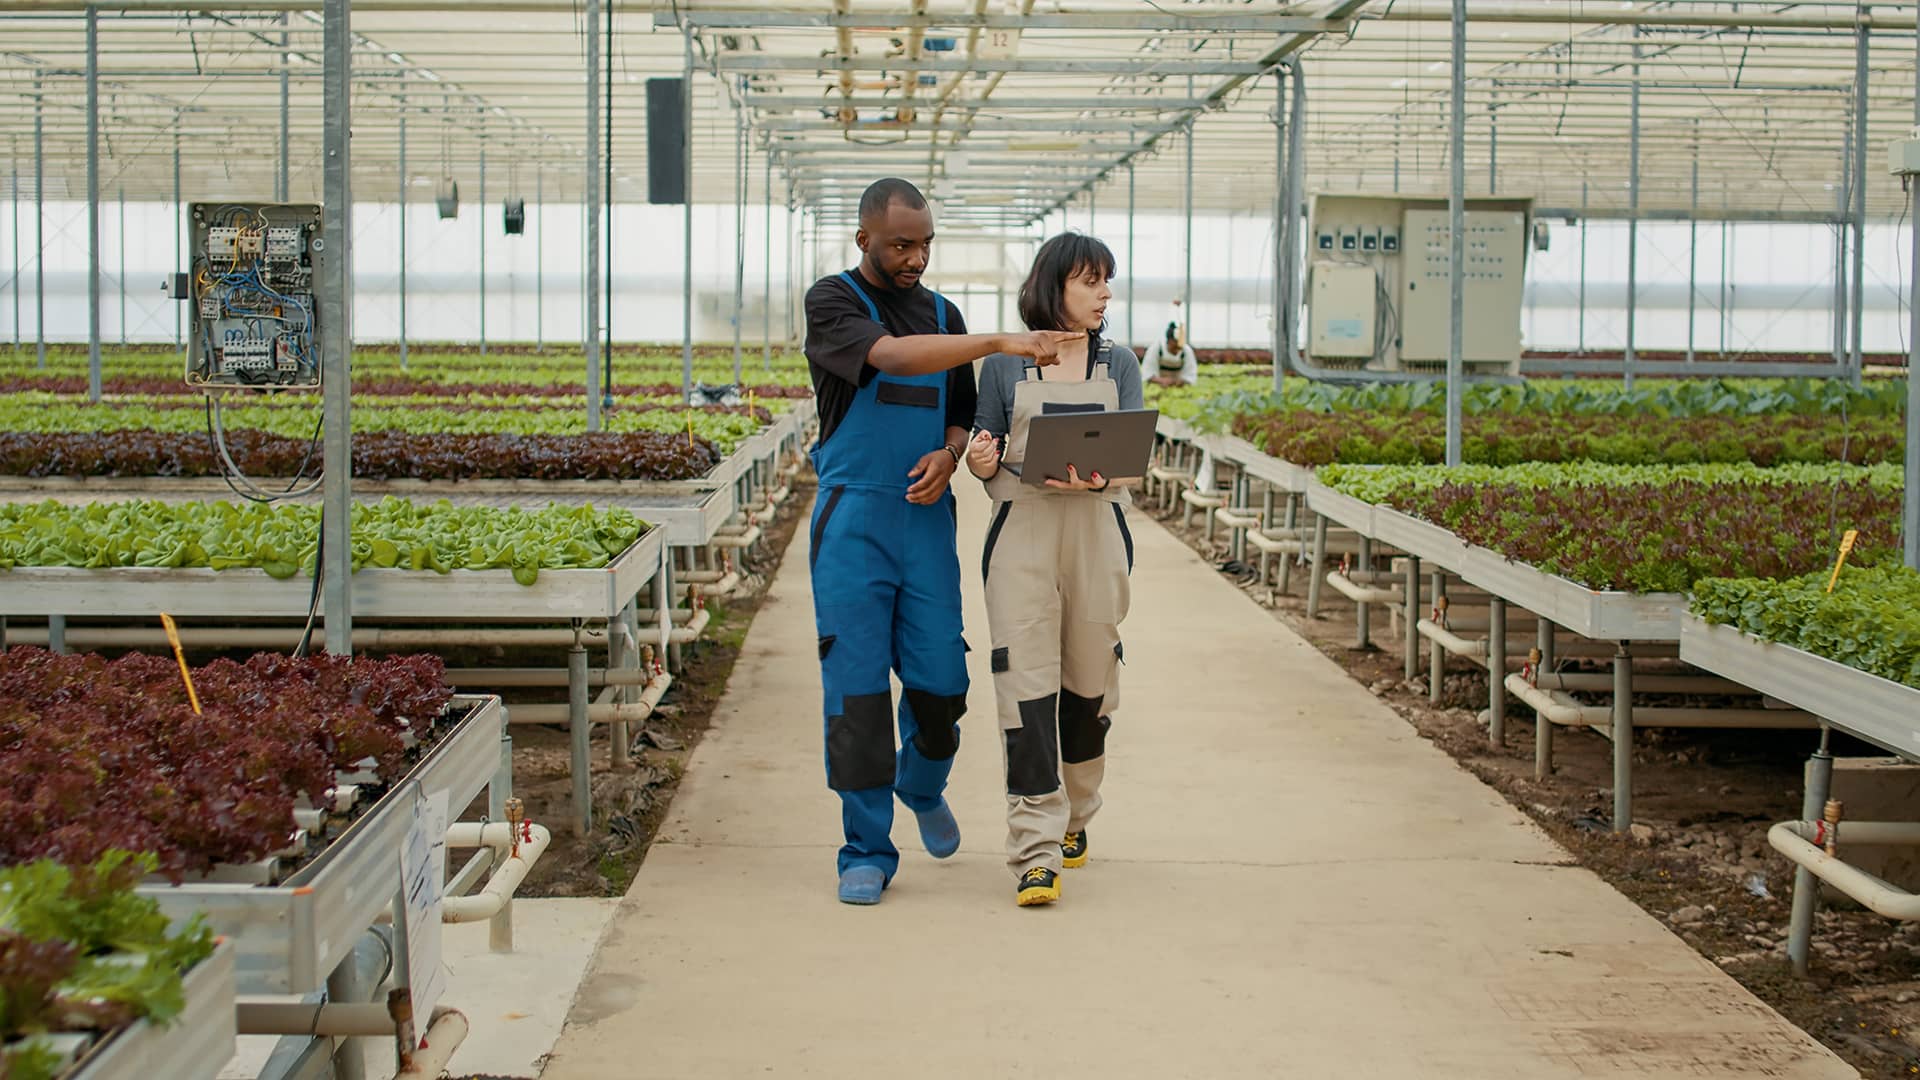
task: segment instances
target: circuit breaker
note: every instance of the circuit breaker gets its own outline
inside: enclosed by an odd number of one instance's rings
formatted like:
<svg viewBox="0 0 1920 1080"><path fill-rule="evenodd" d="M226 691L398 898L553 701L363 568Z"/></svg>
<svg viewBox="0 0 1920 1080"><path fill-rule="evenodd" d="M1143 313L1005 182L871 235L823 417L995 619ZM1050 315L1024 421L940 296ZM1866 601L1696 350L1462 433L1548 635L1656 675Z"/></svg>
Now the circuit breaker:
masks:
<svg viewBox="0 0 1920 1080"><path fill-rule="evenodd" d="M328 255L322 228L322 207L313 204L193 203L187 207L191 257L188 269L189 337L185 380L197 388L309 388L319 386L322 331L316 286Z"/></svg>

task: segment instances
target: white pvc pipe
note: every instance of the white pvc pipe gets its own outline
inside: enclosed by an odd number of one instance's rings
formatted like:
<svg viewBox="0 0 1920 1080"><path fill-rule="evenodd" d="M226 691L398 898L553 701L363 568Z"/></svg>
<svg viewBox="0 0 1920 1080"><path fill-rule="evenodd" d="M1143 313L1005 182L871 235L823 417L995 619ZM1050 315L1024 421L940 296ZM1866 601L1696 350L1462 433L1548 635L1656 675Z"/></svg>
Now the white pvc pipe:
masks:
<svg viewBox="0 0 1920 1080"><path fill-rule="evenodd" d="M1451 630L1429 620L1423 619L1417 623L1417 630L1421 636L1440 646L1448 652L1460 656L1484 660L1488 655L1488 643L1485 639L1473 640L1462 638L1455 634Z"/></svg>
<svg viewBox="0 0 1920 1080"><path fill-rule="evenodd" d="M1920 897L1906 891L1826 853L1823 847L1811 842L1816 830L1816 822L1783 822L1773 825L1768 834L1769 844L1787 858L1878 914L1900 920L1920 920ZM1844 822L1839 827L1840 845L1895 846L1920 846L1920 823Z"/></svg>
<svg viewBox="0 0 1920 1080"><path fill-rule="evenodd" d="M458 1011L441 1005L434 1010L431 1022L422 1038L422 1045L412 1053L410 1058L396 1074L394 1080L436 1080L447 1070L450 1059L469 1033L468 1019Z"/></svg>
<svg viewBox="0 0 1920 1080"><path fill-rule="evenodd" d="M736 535L723 535L715 536L711 542L713 547L742 549L750 547L761 538L763 531L759 525L753 525L743 533Z"/></svg>
<svg viewBox="0 0 1920 1080"><path fill-rule="evenodd" d="M1810 714L1797 710L1749 709L1709 709L1658 707L1636 707L1633 711L1633 727L1640 728L1794 729L1817 727L1818 721ZM1612 705L1583 706L1561 691L1539 689L1517 672L1508 675L1504 682L1506 689L1555 725L1593 728L1607 734L1613 722Z"/></svg>
<svg viewBox="0 0 1920 1080"><path fill-rule="evenodd" d="M1398 605L1404 603L1404 595L1399 589L1377 588L1362 585L1352 580L1347 574L1336 571L1326 574L1326 580L1333 588L1357 603Z"/></svg>
<svg viewBox="0 0 1920 1080"><path fill-rule="evenodd" d="M442 902L442 923L466 923L492 919L511 903L518 888L549 845L551 838L549 830L539 824L522 823L518 854L512 854L514 825L508 822L470 823L451 824L447 833L447 845L452 848L488 847L495 852L494 871L480 892L469 895L445 897Z"/></svg>

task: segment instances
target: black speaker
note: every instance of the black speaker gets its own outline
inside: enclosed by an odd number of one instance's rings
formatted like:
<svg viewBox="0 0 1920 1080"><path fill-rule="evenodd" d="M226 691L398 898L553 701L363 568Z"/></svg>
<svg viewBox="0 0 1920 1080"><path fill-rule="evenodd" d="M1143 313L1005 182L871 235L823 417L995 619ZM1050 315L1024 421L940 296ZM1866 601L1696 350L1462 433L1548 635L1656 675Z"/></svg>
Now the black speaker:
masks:
<svg viewBox="0 0 1920 1080"><path fill-rule="evenodd" d="M505 201L503 210L504 232L508 235L520 235L524 233L525 215L524 199L514 198Z"/></svg>
<svg viewBox="0 0 1920 1080"><path fill-rule="evenodd" d="M686 204L685 171L687 145L685 125L685 81L681 78L650 78L647 82L648 199L651 204Z"/></svg>

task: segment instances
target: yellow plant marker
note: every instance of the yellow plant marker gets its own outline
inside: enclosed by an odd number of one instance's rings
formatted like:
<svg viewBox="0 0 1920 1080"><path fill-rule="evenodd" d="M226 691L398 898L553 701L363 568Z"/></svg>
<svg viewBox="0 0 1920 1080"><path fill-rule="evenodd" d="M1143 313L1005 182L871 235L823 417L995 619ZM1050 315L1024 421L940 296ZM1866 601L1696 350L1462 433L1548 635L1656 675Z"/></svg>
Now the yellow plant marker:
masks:
<svg viewBox="0 0 1920 1080"><path fill-rule="evenodd" d="M757 415L755 409L755 393L753 389L749 387L748 404L748 418L757 420Z"/></svg>
<svg viewBox="0 0 1920 1080"><path fill-rule="evenodd" d="M196 715L201 714L202 710L185 660L182 646L175 623L170 615L163 613L160 616L169 641L174 651L185 686L189 696L190 703Z"/></svg>
<svg viewBox="0 0 1920 1080"><path fill-rule="evenodd" d="M1836 586L1839 575L1848 555L1854 546L1858 536L1858 530L1847 530L1843 535L1838 557L1827 587L1825 592L1831 594Z"/></svg>

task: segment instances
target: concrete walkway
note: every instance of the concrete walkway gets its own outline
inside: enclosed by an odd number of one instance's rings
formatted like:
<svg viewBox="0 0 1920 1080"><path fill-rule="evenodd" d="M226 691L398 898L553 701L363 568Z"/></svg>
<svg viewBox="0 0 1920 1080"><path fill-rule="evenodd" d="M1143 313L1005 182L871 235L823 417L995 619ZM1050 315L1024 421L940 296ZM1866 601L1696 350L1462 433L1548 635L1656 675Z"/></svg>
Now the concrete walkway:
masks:
<svg viewBox="0 0 1920 1080"><path fill-rule="evenodd" d="M694 758L666 828L609 929L544 1076L552 1080L640 1076L1007 1077L1842 1077L1854 1072L1587 871L1324 657L1242 596L1156 523L1133 514L1137 553L1123 708L1111 735L1106 808L1091 828L1092 865L1067 874L1055 908L1017 910L1003 854L1004 820L979 564L987 507L976 483L961 484L961 542L974 689L950 796L966 837L959 856L938 864L919 851L911 814L900 810L901 871L880 907L860 910L834 900L838 804L824 786L815 648L803 527L755 624L713 728Z"/></svg>

